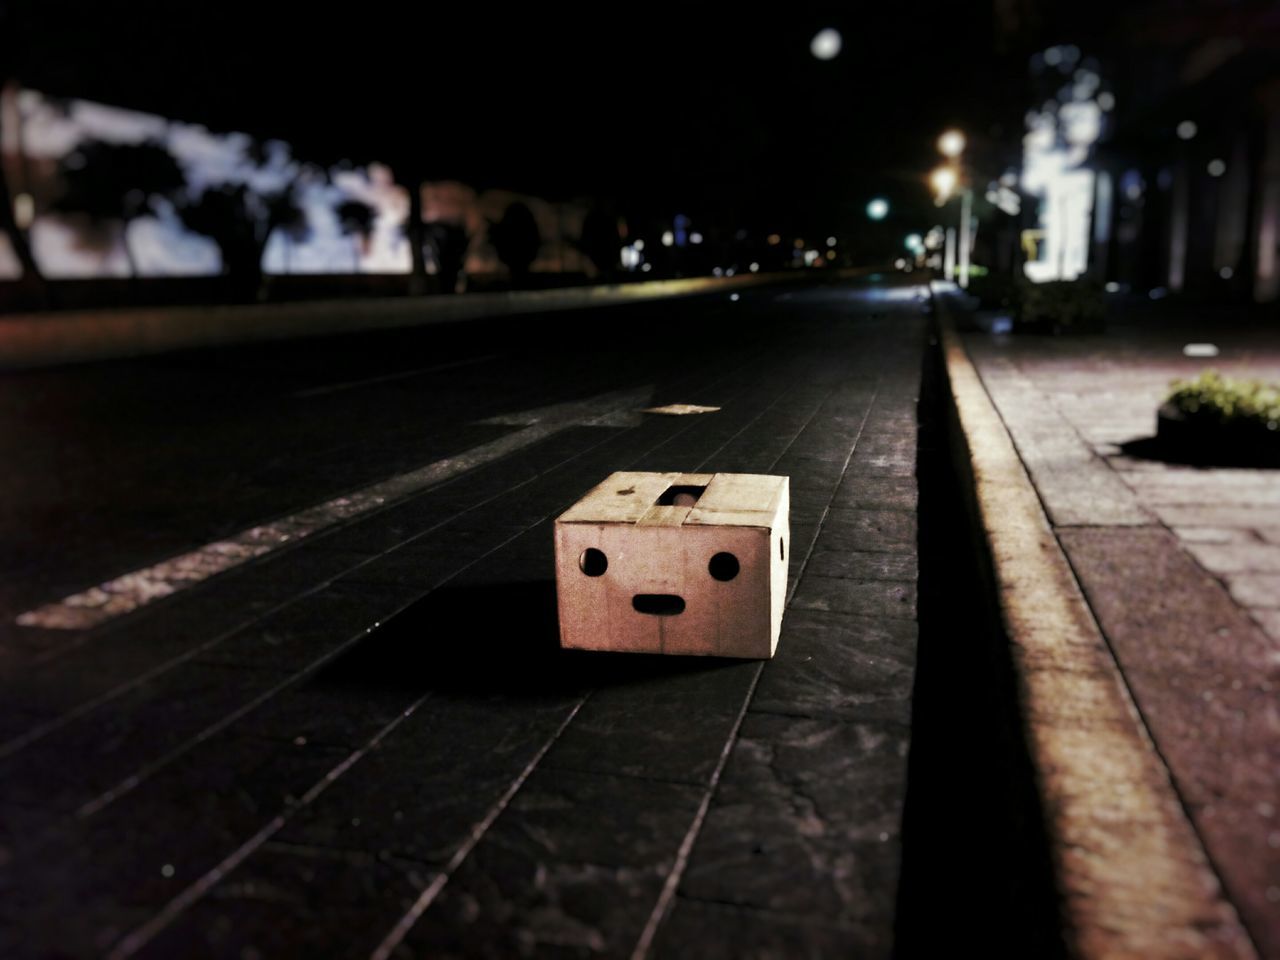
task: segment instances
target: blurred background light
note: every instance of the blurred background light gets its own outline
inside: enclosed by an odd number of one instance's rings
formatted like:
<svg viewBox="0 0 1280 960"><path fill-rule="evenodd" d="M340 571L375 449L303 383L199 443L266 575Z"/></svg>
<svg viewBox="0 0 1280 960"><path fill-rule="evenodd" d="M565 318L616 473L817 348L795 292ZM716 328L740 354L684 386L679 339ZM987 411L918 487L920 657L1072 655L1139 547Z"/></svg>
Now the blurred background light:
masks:
<svg viewBox="0 0 1280 960"><path fill-rule="evenodd" d="M887 215L889 211L889 205L887 200L878 196L867 203L866 210L867 216L874 221L879 221L884 219Z"/></svg>
<svg viewBox="0 0 1280 960"><path fill-rule="evenodd" d="M1184 120L1177 125L1176 130L1176 134L1179 139L1186 141L1193 139L1198 132L1198 128L1195 122L1188 120Z"/></svg>
<svg viewBox="0 0 1280 960"><path fill-rule="evenodd" d="M1220 177L1226 172L1226 164L1221 158L1214 158L1207 164L1207 170L1210 176L1215 178Z"/></svg>
<svg viewBox="0 0 1280 960"><path fill-rule="evenodd" d="M937 142L937 147L940 153L947 157L952 158L958 157L964 150L966 145L966 138L960 130L950 129L941 134Z"/></svg>

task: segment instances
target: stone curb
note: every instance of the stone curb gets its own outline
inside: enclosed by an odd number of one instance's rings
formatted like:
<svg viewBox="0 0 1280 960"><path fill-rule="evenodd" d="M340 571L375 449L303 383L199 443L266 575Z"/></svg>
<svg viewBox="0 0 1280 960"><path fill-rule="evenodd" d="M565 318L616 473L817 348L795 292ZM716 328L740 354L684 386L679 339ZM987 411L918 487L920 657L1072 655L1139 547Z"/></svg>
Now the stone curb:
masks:
<svg viewBox="0 0 1280 960"><path fill-rule="evenodd" d="M998 607L1017 675L1023 734L1037 781L1070 954L1085 958L1253 958L1258 956L1214 873L1132 699L1119 668L1089 608L1010 437L956 333L944 300L933 294L952 405L952 454L967 485L971 508L985 535Z"/></svg>
<svg viewBox="0 0 1280 960"><path fill-rule="evenodd" d="M635 303L647 300L694 295L772 283L816 279L806 270L786 274L747 274L723 278L697 278L534 291L520 291L427 297L405 297L203 307L186 306L39 314L17 314L0 318L0 370L29 369L71 363L150 355L177 350L417 326L505 316ZM823 280L859 275L863 270L845 270L828 272Z"/></svg>

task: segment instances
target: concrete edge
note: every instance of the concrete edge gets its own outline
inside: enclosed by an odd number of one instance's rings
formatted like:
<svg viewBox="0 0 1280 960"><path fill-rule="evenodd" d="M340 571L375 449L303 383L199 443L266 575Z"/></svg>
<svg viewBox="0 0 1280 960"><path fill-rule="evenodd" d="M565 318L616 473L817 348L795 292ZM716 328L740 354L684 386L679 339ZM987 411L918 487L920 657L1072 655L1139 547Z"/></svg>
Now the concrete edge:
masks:
<svg viewBox="0 0 1280 960"><path fill-rule="evenodd" d="M1017 676L1022 733L1036 775L1070 954L1086 958L1257 958L1257 953L1221 887L1133 701L1119 669L1044 512L1040 499L1001 419L964 348L942 298L933 296L951 401L956 466L970 485L971 506L985 536L998 606Z"/></svg>
<svg viewBox="0 0 1280 960"><path fill-rule="evenodd" d="M647 300L695 295L758 285L816 279L809 272L787 274L746 274L723 278L697 278L544 290L440 296L337 300L253 305L183 306L0 316L0 371L30 369L73 363L144 356L179 350L399 328L516 315L634 303ZM823 280L858 275L863 270L843 270L826 273Z"/></svg>

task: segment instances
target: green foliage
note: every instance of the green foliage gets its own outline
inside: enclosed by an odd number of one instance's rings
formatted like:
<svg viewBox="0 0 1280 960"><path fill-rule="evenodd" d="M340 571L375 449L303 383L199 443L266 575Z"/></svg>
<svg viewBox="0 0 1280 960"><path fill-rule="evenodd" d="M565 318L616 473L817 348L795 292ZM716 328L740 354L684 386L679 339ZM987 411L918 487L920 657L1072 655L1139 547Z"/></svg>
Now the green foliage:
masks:
<svg viewBox="0 0 1280 960"><path fill-rule="evenodd" d="M1018 282L1016 288L1017 322L1034 328L1041 328L1059 332L1091 332L1101 330L1104 324L1105 304L1101 286L1092 280L1053 281L1034 283L1024 279Z"/></svg>
<svg viewBox="0 0 1280 960"><path fill-rule="evenodd" d="M1190 420L1261 427L1273 432L1280 431L1280 384L1267 384L1260 381L1226 377L1211 368L1193 379L1174 381L1171 393L1166 401Z"/></svg>

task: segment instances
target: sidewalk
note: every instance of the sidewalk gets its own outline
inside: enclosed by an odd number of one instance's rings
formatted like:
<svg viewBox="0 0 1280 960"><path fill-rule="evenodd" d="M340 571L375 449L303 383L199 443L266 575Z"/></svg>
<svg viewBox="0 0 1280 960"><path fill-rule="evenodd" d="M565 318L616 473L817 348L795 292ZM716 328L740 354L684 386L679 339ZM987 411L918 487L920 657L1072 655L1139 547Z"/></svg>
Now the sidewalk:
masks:
<svg viewBox="0 0 1280 960"><path fill-rule="evenodd" d="M962 342L1019 455L1145 725L1216 876L1261 956L1280 957L1280 726L1276 679L1280 669L1280 471L1195 468L1143 458L1135 442L1155 435L1155 412L1173 378L1191 376L1211 365L1226 373L1280 381L1280 324L1268 330L1233 328L1218 319L1173 305L1150 316L1119 315L1104 335L1075 337L966 333ZM1222 353L1212 361L1186 359L1181 348L1190 341L1212 341Z"/></svg>

